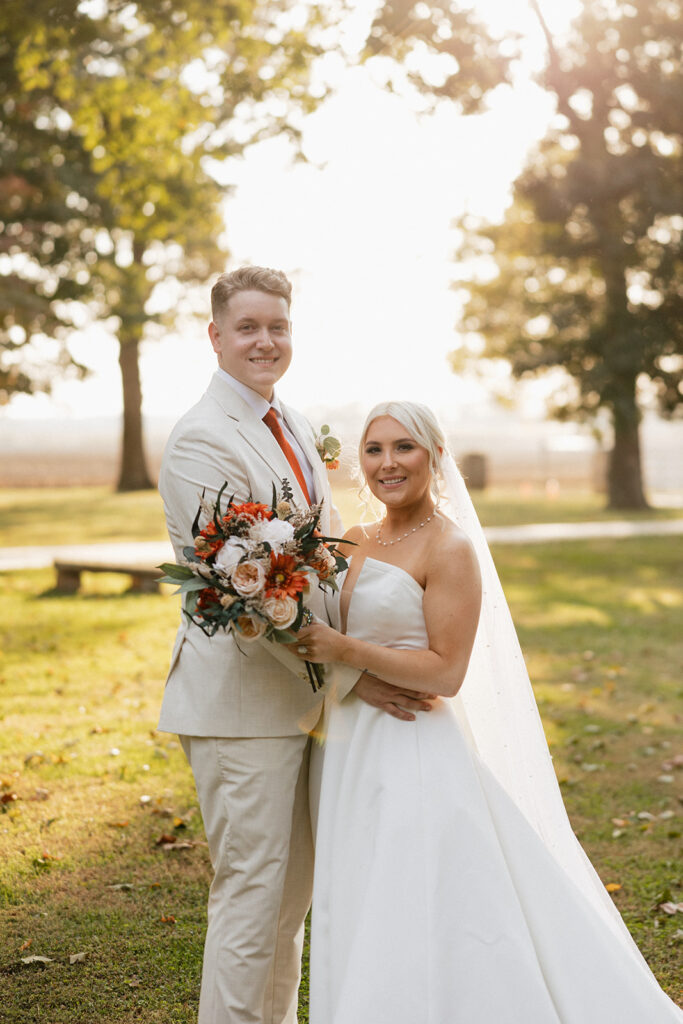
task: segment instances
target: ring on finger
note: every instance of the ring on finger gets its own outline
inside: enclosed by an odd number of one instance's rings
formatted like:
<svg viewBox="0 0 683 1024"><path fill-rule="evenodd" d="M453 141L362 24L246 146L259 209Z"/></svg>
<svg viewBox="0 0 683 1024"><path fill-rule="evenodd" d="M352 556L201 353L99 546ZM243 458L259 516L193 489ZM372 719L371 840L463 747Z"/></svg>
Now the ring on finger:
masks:
<svg viewBox="0 0 683 1024"><path fill-rule="evenodd" d="M297 652L301 654L308 654L308 649L307 647L303 645L299 645L297 648Z"/></svg>

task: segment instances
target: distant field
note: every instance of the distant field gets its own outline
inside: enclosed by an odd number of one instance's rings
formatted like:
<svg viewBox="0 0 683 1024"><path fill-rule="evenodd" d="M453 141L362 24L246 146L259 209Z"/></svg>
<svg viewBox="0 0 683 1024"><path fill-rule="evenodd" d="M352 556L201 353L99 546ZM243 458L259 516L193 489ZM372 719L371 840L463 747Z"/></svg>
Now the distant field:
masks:
<svg viewBox="0 0 683 1024"><path fill-rule="evenodd" d="M161 499L156 491L119 494L104 486L50 488L0 488L0 547L55 544L76 544L139 540L165 540L166 536ZM493 526L540 522L575 522L606 519L675 518L683 516L682 508L659 508L637 513L618 513L605 510L603 497L587 491L563 491L551 498L543 492L531 493L517 489L493 489L474 493L473 498L483 524ZM362 517L362 502L356 487L334 487L334 500L347 527ZM364 518L371 519L373 514L367 510Z"/></svg>

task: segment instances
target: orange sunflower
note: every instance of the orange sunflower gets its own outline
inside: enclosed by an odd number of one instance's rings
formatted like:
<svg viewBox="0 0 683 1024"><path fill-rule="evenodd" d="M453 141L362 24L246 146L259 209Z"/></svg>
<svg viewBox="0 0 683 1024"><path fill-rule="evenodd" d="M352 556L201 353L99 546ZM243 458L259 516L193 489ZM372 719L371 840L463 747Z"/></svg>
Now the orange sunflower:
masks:
<svg viewBox="0 0 683 1024"><path fill-rule="evenodd" d="M283 598L289 596L295 598L308 588L309 582L306 574L301 572L297 571L297 560L291 556L270 552L270 569L266 575L265 586L265 597Z"/></svg>
<svg viewBox="0 0 683 1024"><path fill-rule="evenodd" d="M237 516L249 516L256 520L269 520L273 518L274 512L269 506L262 503L248 501L238 505L233 504L228 508Z"/></svg>
<svg viewBox="0 0 683 1024"><path fill-rule="evenodd" d="M217 536L217 530L214 522L210 521L207 525L195 538L195 553L203 560L205 560L220 549L224 543L223 537Z"/></svg>

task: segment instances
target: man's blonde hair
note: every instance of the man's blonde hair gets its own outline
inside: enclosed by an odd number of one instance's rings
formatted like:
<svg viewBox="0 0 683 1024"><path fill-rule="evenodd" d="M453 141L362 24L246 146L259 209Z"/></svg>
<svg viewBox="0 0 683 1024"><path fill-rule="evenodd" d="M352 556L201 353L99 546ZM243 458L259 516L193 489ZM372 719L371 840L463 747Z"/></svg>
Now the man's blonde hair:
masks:
<svg viewBox="0 0 683 1024"><path fill-rule="evenodd" d="M260 291L283 297L290 308L292 287L285 274L277 270L256 266L245 266L229 273L221 274L213 286L211 293L211 301L212 317L215 323L217 317L226 309L231 297L240 291Z"/></svg>

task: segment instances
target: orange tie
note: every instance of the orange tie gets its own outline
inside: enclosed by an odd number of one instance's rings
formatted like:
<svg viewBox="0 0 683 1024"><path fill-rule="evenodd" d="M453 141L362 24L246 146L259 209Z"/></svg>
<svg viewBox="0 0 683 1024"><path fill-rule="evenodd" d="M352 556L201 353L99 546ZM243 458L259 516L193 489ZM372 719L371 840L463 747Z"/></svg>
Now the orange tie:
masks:
<svg viewBox="0 0 683 1024"><path fill-rule="evenodd" d="M299 462L294 451L286 438L279 421L276 411L271 407L262 420L270 430L278 443L293 471L310 506L311 502L306 481Z"/></svg>

